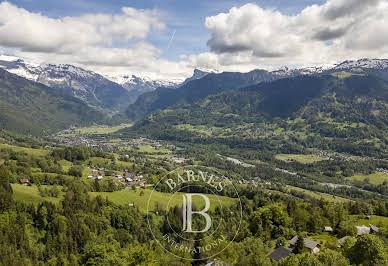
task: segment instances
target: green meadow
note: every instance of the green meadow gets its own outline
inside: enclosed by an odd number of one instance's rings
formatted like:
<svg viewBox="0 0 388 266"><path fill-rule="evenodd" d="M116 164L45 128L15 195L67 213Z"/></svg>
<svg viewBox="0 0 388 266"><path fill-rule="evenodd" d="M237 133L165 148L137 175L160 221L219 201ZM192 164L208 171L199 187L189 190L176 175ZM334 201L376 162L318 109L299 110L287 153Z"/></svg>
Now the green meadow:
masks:
<svg viewBox="0 0 388 266"><path fill-rule="evenodd" d="M38 204L44 201L48 201L57 204L59 203L63 196L62 192L59 198L52 197L44 197L40 196L38 189L38 187L34 185L32 186L27 186L19 184L13 184L11 185L13 190L14 200L23 202L28 203ZM60 189L62 187L58 186L56 186Z"/></svg>
<svg viewBox="0 0 388 266"><path fill-rule="evenodd" d="M277 154L276 156L275 154L275 159L285 161L294 161L305 164L309 164L320 161L325 160L327 159L325 158L323 158L313 154Z"/></svg>
<svg viewBox="0 0 388 266"><path fill-rule="evenodd" d="M113 202L120 205L124 205L133 204L141 210L146 212L149 198L152 192L152 196L149 204L150 210L155 210L156 205L159 204L159 207L165 209L181 205L182 200L181 200L183 193L175 193L171 198L171 194L167 193L163 193L154 191L150 189L139 189L135 190L129 189L122 190L113 192L90 192L91 197L101 196L108 199ZM209 198L211 203L210 207L213 211L216 206L225 206L230 206L238 201L231 198L220 196L211 195L207 195ZM203 199L199 197L193 197L194 203L198 208L203 208L205 203Z"/></svg>
<svg viewBox="0 0 388 266"><path fill-rule="evenodd" d="M388 175L387 173L379 172L375 172L375 173L367 175L359 174L354 175L354 176L346 178L349 180L356 181L367 181L371 184L378 185L382 184L385 182L387 182L388 184Z"/></svg>
<svg viewBox="0 0 388 266"><path fill-rule="evenodd" d="M0 143L0 149L10 149L16 152L24 152L30 155L39 156L44 156L49 154L51 152L48 150L40 149L36 149L23 147L6 144Z"/></svg>

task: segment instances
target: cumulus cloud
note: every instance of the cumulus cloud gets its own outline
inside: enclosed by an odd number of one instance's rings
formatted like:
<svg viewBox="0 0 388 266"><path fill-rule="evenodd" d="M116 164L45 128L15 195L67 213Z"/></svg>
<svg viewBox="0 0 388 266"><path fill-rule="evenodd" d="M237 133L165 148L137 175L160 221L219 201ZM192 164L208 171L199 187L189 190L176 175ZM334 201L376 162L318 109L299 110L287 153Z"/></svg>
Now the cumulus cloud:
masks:
<svg viewBox="0 0 388 266"><path fill-rule="evenodd" d="M69 53L77 52L77 50L89 45L107 45L111 44L115 41L126 41L140 39L144 39L152 29L160 29L164 28L164 24L159 18L156 10L139 10L127 7L122 8L122 13L117 15L105 14L91 14L75 17L64 17L56 19L50 18L37 13L32 13L24 9L16 7L8 2L1 2L0 7L0 45L8 47L15 47L27 52L46 52Z"/></svg>
<svg viewBox="0 0 388 266"><path fill-rule="evenodd" d="M199 54L180 55L180 61L173 61L162 58L164 52L147 41L151 34L162 32L166 27L159 10L143 10L124 6L119 14L89 14L56 18L51 18L38 13L33 13L6 2L0 3L0 46L14 49L16 54L22 57L50 63L68 63L78 65L104 74L129 73L150 75L154 77L181 78L189 76L194 67L213 68L225 71L249 71L256 68L273 69L283 65L294 66L304 66L336 63L343 60L368 57L377 58L388 58L388 0L327 0L325 4L308 6L295 15L289 15L273 9L265 9L254 3L232 8L227 12L205 18L205 26L211 35L207 43L209 50ZM187 33L184 38L190 38Z"/></svg>
<svg viewBox="0 0 388 266"><path fill-rule="evenodd" d="M164 76L169 77L187 76L190 71L186 63L180 62L172 62L160 58L161 50L146 41L147 37L154 32L162 31L166 27L158 10L145 10L128 7L123 7L120 14L88 14L70 17L51 18L38 13L33 13L7 2L1 2L0 7L0 46L15 49L15 54L23 58L37 62L57 63L68 63L77 65L109 75L120 74L144 74L160 78ZM172 69L176 71L175 75L171 74Z"/></svg>
<svg viewBox="0 0 388 266"><path fill-rule="evenodd" d="M328 63L332 63L347 59L356 59L364 57L388 57L388 4L388 0L328 0L325 4L308 6L296 15L288 15L272 9L265 9L255 4L247 4L243 6L231 8L228 13L223 13L206 18L205 24L212 35L207 44L212 52L190 57L193 64L206 64L206 57L208 57L208 66L211 61L216 68L233 69L250 65L262 66L266 64L276 65L281 64L297 64L308 65Z"/></svg>

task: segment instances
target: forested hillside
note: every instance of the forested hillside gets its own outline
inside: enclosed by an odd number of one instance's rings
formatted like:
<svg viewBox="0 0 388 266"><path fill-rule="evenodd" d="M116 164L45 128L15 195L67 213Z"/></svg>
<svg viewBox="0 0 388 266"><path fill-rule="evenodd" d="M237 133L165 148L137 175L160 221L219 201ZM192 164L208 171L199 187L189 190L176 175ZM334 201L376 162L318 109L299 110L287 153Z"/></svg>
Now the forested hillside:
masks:
<svg viewBox="0 0 388 266"><path fill-rule="evenodd" d="M88 106L80 100L73 97L54 90L42 84L33 82L0 69L0 128L10 130L20 133L36 135L53 132L73 126L90 125L94 123L103 123L107 121L104 115Z"/></svg>
<svg viewBox="0 0 388 266"><path fill-rule="evenodd" d="M219 94L213 95L189 105L184 104L157 112L138 122L128 133L133 134L147 134L153 137L171 140L190 141L205 143L213 142L227 144L234 146L239 144L253 148L262 146L262 140L270 140L284 147L284 151L292 145L301 149L308 147L314 147L352 153L358 155L374 155L382 158L387 156L387 152L388 100L388 84L384 81L372 76L352 75L345 77L334 75L326 76L303 76L271 82L236 90L228 90Z"/></svg>

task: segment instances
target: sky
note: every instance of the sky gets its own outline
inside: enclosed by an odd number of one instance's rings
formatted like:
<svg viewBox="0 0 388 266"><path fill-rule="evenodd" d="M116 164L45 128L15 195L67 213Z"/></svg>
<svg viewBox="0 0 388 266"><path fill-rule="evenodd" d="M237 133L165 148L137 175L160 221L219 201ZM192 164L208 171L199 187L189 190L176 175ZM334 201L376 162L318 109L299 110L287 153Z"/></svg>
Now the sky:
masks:
<svg viewBox="0 0 388 266"><path fill-rule="evenodd" d="M309 1L301 0L221 1L143 0L115 0L107 1L85 0L59 1L47 0L12 0L0 2L0 53L12 54L37 63L65 63L77 65L110 76L132 74L164 79L182 79L191 75L194 68L211 69L246 72L258 68L273 69L285 66L297 67L322 65L363 58L388 58L388 0L323 0Z"/></svg>

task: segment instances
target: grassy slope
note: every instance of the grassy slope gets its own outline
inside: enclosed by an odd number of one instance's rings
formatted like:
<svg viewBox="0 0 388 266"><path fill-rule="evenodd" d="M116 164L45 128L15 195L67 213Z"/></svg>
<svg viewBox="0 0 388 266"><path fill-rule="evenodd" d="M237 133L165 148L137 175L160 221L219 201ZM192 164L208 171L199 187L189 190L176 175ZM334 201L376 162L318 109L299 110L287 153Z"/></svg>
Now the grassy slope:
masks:
<svg viewBox="0 0 388 266"><path fill-rule="evenodd" d="M12 186L14 197L15 200L24 202L29 203L37 204L44 201L48 201L53 203L58 204L62 197L63 197L63 193L61 193L61 196L57 198L49 197L43 197L39 195L38 188L37 186L26 186L18 184L12 184ZM60 188L59 185L58 188Z"/></svg>
<svg viewBox="0 0 388 266"><path fill-rule="evenodd" d="M306 164L310 164L316 162L324 160L326 160L326 159L313 154L279 154L275 156L276 159L284 161L291 161L293 160L302 163Z"/></svg>
<svg viewBox="0 0 388 266"><path fill-rule="evenodd" d="M287 187L291 189L289 190L299 191L297 192L302 192L306 195L310 196L314 198L320 199L322 198L327 201L334 202L343 202L348 201L347 199L331 195L323 193L310 191L310 190L303 189L298 187L289 186Z"/></svg>
<svg viewBox="0 0 388 266"><path fill-rule="evenodd" d="M24 152L31 155L40 156L44 156L50 153L50 151L48 150L40 149L36 149L28 148L17 146L5 144L1 144L0 142L0 149L11 149L16 152Z"/></svg>
<svg viewBox="0 0 388 266"><path fill-rule="evenodd" d="M148 202L151 192L152 192L152 198L149 205L151 210L155 210L155 204L160 203L163 208L171 207L182 204L180 198L183 193L176 193L172 199L170 194L166 193L156 192L149 189L137 189L136 191L128 189L124 190L113 192L93 192L89 193L93 196L99 195L105 198L106 196L110 200L117 204L124 205L128 204L133 203L142 211L146 211ZM222 205L231 206L236 200L231 198L218 196L219 199ZM211 209L213 209L220 203L217 203L217 197L213 195L208 195L211 203ZM204 204L200 198L193 197L194 202L197 206L202 208ZM140 194L141 192L145 193L141 196ZM171 197L170 205L168 203Z"/></svg>
<svg viewBox="0 0 388 266"><path fill-rule="evenodd" d="M388 182L388 174L380 172L376 172L374 173L369 175L357 174L351 177L347 178L348 179L354 181L364 181L367 179L369 179L369 181L371 184L378 185L382 184L384 181Z"/></svg>

